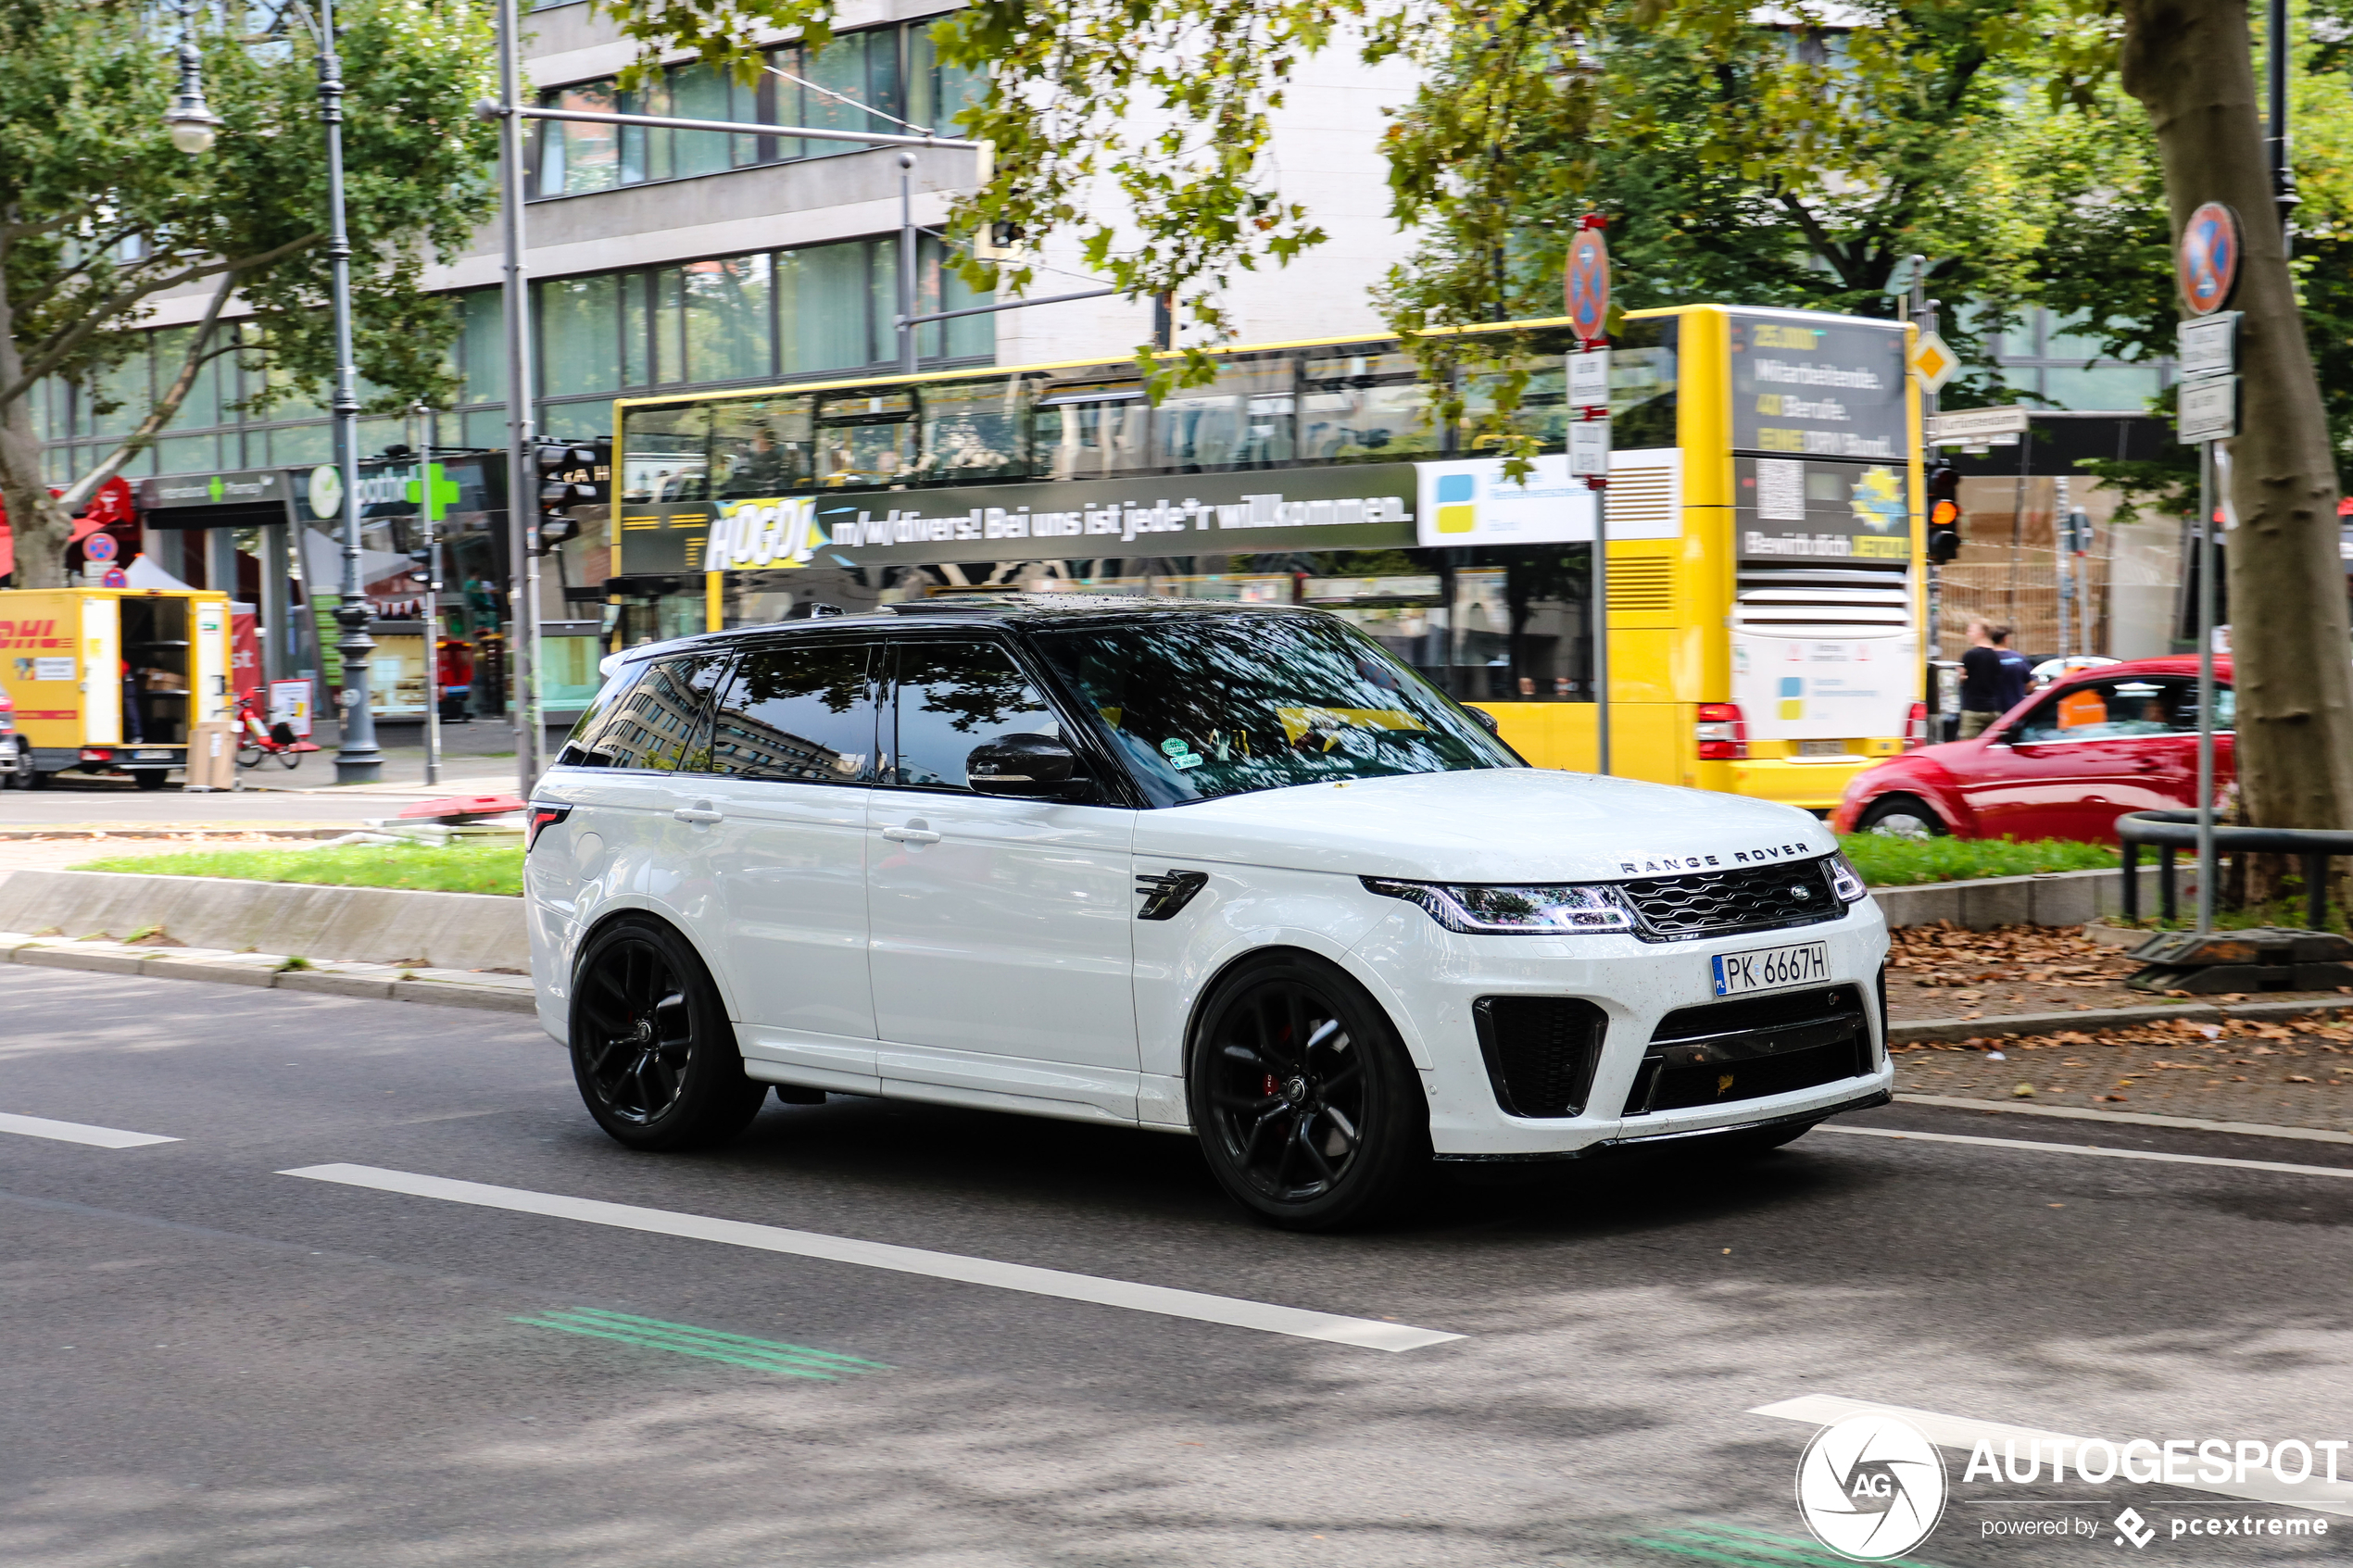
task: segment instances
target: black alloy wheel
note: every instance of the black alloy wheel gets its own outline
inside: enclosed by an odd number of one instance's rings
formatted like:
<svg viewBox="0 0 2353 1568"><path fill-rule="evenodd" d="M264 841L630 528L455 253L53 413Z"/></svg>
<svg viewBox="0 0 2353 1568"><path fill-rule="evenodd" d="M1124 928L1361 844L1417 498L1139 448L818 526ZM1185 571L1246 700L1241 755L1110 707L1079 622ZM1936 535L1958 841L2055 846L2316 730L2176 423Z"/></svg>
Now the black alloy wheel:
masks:
<svg viewBox="0 0 2353 1568"><path fill-rule="evenodd" d="M668 925L629 920L602 929L585 945L575 966L570 1033L575 1079L589 1111L609 1135L633 1149L673 1150L712 1146L736 1136L758 1112L767 1085L749 1079L715 986L693 948Z"/></svg>
<svg viewBox="0 0 2353 1568"><path fill-rule="evenodd" d="M1364 990L1335 967L1304 954L1289 954L1231 973L1215 987L1202 1010L1191 1056L1189 1088L1193 1122L1213 1171L1227 1192L1263 1219L1287 1228L1323 1231L1370 1221L1391 1206L1428 1160L1428 1113L1416 1074L1387 1018Z"/></svg>

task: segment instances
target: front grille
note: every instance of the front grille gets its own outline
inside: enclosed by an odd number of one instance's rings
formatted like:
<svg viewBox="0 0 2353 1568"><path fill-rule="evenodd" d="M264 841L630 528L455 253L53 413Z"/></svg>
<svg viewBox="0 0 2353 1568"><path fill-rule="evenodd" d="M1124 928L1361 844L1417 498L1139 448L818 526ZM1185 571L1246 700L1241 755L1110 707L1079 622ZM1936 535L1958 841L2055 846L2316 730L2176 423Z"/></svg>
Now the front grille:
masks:
<svg viewBox="0 0 2353 1568"><path fill-rule="evenodd" d="M1540 997L1491 997L1478 998L1473 1010L1482 1054L1499 1106L1508 1115L1531 1118L1563 1118L1581 1115L1599 1055L1607 1019L1600 1008L1581 998Z"/></svg>
<svg viewBox="0 0 2353 1568"><path fill-rule="evenodd" d="M1871 1071L1872 1054L1866 1003L1858 986L1842 986L1769 995L1680 1010L1667 1016L1655 1030L1624 1109L1627 1115L1753 1100L1861 1075Z"/></svg>
<svg viewBox="0 0 2353 1568"><path fill-rule="evenodd" d="M1707 935L1818 923L1839 918L1845 911L1831 880L1828 856L1815 860L1669 877L1647 878L1615 884L1639 918L1638 936L1653 941L1670 941Z"/></svg>

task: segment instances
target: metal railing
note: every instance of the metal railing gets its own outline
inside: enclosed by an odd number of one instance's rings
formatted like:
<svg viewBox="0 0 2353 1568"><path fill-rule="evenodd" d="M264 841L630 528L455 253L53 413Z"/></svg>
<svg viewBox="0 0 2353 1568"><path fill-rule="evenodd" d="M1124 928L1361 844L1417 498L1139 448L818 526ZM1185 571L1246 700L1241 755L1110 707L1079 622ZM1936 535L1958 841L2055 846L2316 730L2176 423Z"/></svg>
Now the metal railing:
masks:
<svg viewBox="0 0 2353 1568"><path fill-rule="evenodd" d="M2169 921L2180 918L2175 854L2185 849L2196 855L2199 840L2199 813L2194 810L2152 810L2125 814L2117 820L2123 880L2120 913L2130 922L2140 919L2139 850L2145 844L2158 852L2159 916ZM2283 853L2300 858L2308 901L2308 926L2324 930L2328 905L2328 863L2333 856L2353 857L2353 831L2217 826L2210 830L2219 851Z"/></svg>

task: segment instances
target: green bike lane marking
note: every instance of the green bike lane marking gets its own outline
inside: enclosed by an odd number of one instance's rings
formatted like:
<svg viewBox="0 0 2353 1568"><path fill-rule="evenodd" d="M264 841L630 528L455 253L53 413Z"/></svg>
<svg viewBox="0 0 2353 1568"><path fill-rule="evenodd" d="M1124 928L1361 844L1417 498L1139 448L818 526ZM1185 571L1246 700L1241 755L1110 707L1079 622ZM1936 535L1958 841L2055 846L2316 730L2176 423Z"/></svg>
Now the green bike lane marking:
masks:
<svg viewBox="0 0 2353 1568"><path fill-rule="evenodd" d="M651 1348L790 1376L832 1381L841 1376L894 1370L887 1364L842 1353L590 1308L582 1308L546 1312L537 1317L511 1317L510 1323Z"/></svg>
<svg viewBox="0 0 2353 1568"><path fill-rule="evenodd" d="M1786 1537L1734 1525L1705 1524L1624 1537L1626 1543L1697 1561L1747 1568L1851 1568L1851 1561L1832 1554L1810 1538ZM1885 1560L1894 1568L1939 1568L1919 1559L1900 1558Z"/></svg>

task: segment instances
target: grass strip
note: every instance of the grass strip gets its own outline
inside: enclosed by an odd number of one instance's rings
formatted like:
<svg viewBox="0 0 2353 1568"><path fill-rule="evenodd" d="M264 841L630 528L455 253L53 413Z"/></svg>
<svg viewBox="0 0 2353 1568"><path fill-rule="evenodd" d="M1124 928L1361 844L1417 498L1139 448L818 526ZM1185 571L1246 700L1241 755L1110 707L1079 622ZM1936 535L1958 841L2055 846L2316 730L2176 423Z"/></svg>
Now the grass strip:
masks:
<svg viewBox="0 0 2353 1568"><path fill-rule="evenodd" d="M785 1363L774 1358L726 1352L717 1348L689 1343L674 1342L648 1335L614 1331L545 1318L540 1319L515 1317L509 1320L516 1323L623 1343L644 1348L652 1348L779 1374L825 1381L837 1381L833 1373Z"/></svg>
<svg viewBox="0 0 2353 1568"><path fill-rule="evenodd" d="M2070 840L1968 839L1947 836L1915 840L1873 832L1843 835L1840 847L1869 886L1900 886L1989 877L2118 868L2119 861L2115 847Z"/></svg>
<svg viewBox="0 0 2353 1568"><path fill-rule="evenodd" d="M724 1347L734 1347L805 1359L855 1372L894 1370L887 1364L843 1353L761 1339L736 1334L588 1308L581 1308L547 1315L598 1323L608 1326L691 1336Z"/></svg>
<svg viewBox="0 0 2353 1568"><path fill-rule="evenodd" d="M474 893L521 897L523 847L514 844L458 844L446 845L355 845L298 848L221 849L108 858L78 864L73 870L249 880L263 882Z"/></svg>

